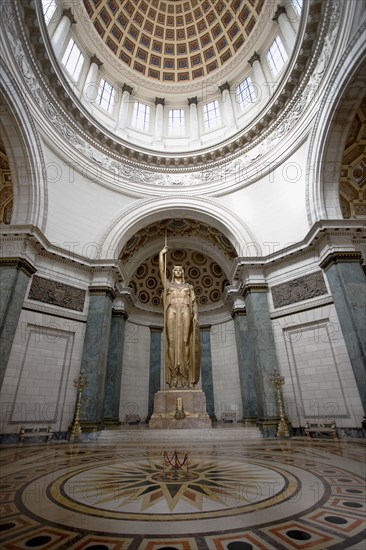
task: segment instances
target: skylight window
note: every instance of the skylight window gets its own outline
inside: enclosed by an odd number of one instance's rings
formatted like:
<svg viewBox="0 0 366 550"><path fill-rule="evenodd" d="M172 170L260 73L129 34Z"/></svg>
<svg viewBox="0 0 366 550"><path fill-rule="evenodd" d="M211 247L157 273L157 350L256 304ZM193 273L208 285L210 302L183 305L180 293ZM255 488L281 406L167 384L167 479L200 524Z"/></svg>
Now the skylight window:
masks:
<svg viewBox="0 0 366 550"><path fill-rule="evenodd" d="M236 89L237 99L239 105L242 111L246 107L251 104L255 101L255 92L253 84L251 79L252 78L248 77L238 85Z"/></svg>
<svg viewBox="0 0 366 550"><path fill-rule="evenodd" d="M300 16L301 14L302 9L303 5L303 0L292 0L292 5L294 10L296 14L296 15Z"/></svg>
<svg viewBox="0 0 366 550"><path fill-rule="evenodd" d="M207 129L211 129L220 125L221 121L220 109L219 104L217 100L203 105L203 117L205 126Z"/></svg>
<svg viewBox="0 0 366 550"><path fill-rule="evenodd" d="M278 35L273 42L271 46L266 55L269 66L273 76L277 75L283 67L288 58L288 57L282 42Z"/></svg>
<svg viewBox="0 0 366 550"><path fill-rule="evenodd" d="M84 61L84 57L73 39L70 40L64 54L62 59L62 63L70 75L77 81Z"/></svg>
<svg viewBox="0 0 366 550"><path fill-rule="evenodd" d="M168 129L170 135L180 136L184 135L185 127L185 118L183 109L173 109L169 110L168 117Z"/></svg>
<svg viewBox="0 0 366 550"><path fill-rule="evenodd" d="M48 25L52 18L55 12L57 7L56 0L42 0L42 4L43 12L46 24L47 25Z"/></svg>
<svg viewBox="0 0 366 550"><path fill-rule="evenodd" d="M150 122L150 108L148 105L138 102L134 102L134 108L132 118L132 126L138 130L143 131L148 131Z"/></svg>
<svg viewBox="0 0 366 550"><path fill-rule="evenodd" d="M97 96L96 100L97 104L99 104L101 108L110 113L112 112L115 101L115 91L113 86L105 80L101 79Z"/></svg>

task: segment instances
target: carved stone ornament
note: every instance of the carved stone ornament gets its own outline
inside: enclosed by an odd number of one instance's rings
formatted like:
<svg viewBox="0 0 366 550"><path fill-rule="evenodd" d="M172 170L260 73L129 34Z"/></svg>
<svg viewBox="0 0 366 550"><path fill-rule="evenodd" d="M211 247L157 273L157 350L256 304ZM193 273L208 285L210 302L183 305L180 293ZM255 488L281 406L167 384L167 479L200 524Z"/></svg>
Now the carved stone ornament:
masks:
<svg viewBox="0 0 366 550"><path fill-rule="evenodd" d="M85 297L86 293L84 290L55 281L43 278L38 276L34 276L28 297L30 299L57 306L73 310L82 312L84 308Z"/></svg>
<svg viewBox="0 0 366 550"><path fill-rule="evenodd" d="M286 306L293 303L299 302L322 295L327 294L327 290L323 276L322 271L317 271L317 272L274 286L271 290L273 302L275 308Z"/></svg>

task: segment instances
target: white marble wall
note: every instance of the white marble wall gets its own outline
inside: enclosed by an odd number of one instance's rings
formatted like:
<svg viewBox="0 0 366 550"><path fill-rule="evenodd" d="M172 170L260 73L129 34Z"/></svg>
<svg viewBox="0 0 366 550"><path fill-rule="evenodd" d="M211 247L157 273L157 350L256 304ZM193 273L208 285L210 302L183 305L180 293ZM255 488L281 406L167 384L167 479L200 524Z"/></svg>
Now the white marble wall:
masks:
<svg viewBox="0 0 366 550"><path fill-rule="evenodd" d="M285 405L288 416L294 426L304 426L305 418L319 420L317 419L335 420L338 427L360 427L363 414L362 405L334 304L328 304L318 308L306 310L273 320L274 335L279 367L286 380L283 391Z"/></svg>
<svg viewBox="0 0 366 550"><path fill-rule="evenodd" d="M136 324L127 320L125 330L125 340L122 370L120 409L119 418L124 422L126 414L134 413L139 414L142 420L145 421L148 413L149 366L150 360L150 331L149 327Z"/></svg>
<svg viewBox="0 0 366 550"><path fill-rule="evenodd" d="M219 421L224 411L236 411L238 420L242 419L242 402L239 375L238 360L236 346L234 321L230 321L212 326L210 331L211 339L212 368L213 374L214 399L215 405L215 415Z"/></svg>
<svg viewBox="0 0 366 550"><path fill-rule="evenodd" d="M85 324L79 321L60 318L43 313L23 309L15 337L1 392L1 408L0 429L1 433L18 433L21 425L28 427L42 427L51 425L53 431L66 431L73 417L76 393L73 381L79 373L84 334Z"/></svg>

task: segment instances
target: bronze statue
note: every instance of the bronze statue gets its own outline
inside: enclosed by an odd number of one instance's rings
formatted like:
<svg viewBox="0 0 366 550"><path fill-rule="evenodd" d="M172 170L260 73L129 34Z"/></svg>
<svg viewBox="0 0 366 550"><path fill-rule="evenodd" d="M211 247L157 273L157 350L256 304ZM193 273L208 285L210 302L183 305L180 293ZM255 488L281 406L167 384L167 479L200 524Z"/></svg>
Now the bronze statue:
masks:
<svg viewBox="0 0 366 550"><path fill-rule="evenodd" d="M160 274L164 289L164 313L165 347L164 351L165 361L165 380L170 388L183 387L195 387L199 380L200 358L199 333L197 305L193 286L185 281L183 267L178 265L174 266L171 281L166 278L166 255L169 247L164 246L159 255L159 264Z"/></svg>

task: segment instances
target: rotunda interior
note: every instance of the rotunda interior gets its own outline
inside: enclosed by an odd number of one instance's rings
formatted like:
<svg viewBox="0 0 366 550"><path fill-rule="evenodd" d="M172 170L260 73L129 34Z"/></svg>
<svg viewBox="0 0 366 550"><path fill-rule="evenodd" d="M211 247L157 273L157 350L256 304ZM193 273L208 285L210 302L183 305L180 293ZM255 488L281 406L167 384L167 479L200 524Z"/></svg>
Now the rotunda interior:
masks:
<svg viewBox="0 0 366 550"><path fill-rule="evenodd" d="M4 548L231 550L300 547L296 541L310 541L308 548L361 548L362 522L358 489L362 483L360 440L365 433L366 395L365 249L366 187L366 9L360 0L16 0L1 3L0 270L0 444L48 443L32 457L32 449L6 448ZM167 323L168 294L181 284L199 310L193 326L196 357L200 357L199 383L178 388L168 380L171 338ZM159 412L175 429L153 429L160 396L174 393L174 410ZM194 418L204 414L210 427L195 429ZM192 361L183 327L183 358ZM198 414L189 393L202 396ZM337 440L316 442L308 438L320 434ZM174 278L174 265L184 269L182 281Z"/></svg>
<svg viewBox="0 0 366 550"><path fill-rule="evenodd" d="M15 403L23 401L29 376L38 380L43 366L29 362L29 345L34 356L60 354L54 365L57 381L52 389L62 410L74 399L73 379L81 367L97 385L86 389L88 406L81 412L85 429L93 431L124 418L132 401L142 421L150 420L154 392L164 388L163 361L163 294L157 253L168 243L167 277L177 262L184 267L186 280L195 287L203 342L207 342L201 381L211 419L222 419L224 412L235 410L236 419L259 426L265 436L272 434L277 412L268 376L278 369L289 382L282 390L292 428L301 431L313 405L312 378L321 375L323 362L333 357L327 367L337 403L337 420L345 430L359 427L364 403L361 344L355 346L349 325L363 327L362 314L354 304L363 287L365 195L365 142L364 55L361 30L364 14L359 3L290 0L278 4L261 0L72 0L44 0L31 3L5 4L2 8L7 25L4 29L1 211L5 281L16 290L5 294L5 366L2 371L3 390L14 406L3 422L4 433L13 433ZM58 433L66 433L71 415L54 413ZM340 368L349 373L350 394L345 393ZM50 332L56 331L57 353L47 345ZM316 401L324 413L329 391ZM121 334L113 336L114 316L119 319ZM337 293L341 279L345 296L341 301ZM112 347L118 359L108 367ZM47 402L48 391L44 390L41 401Z"/></svg>

